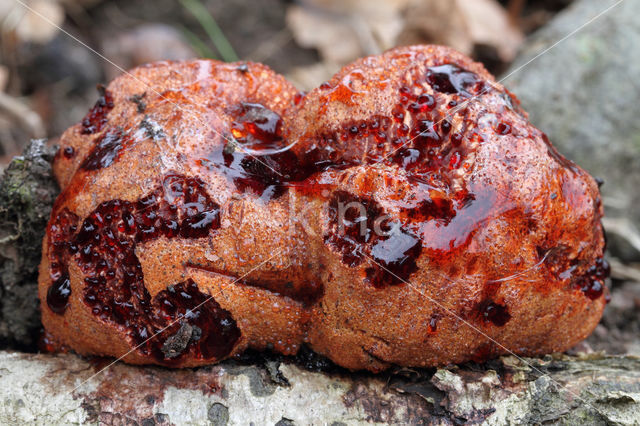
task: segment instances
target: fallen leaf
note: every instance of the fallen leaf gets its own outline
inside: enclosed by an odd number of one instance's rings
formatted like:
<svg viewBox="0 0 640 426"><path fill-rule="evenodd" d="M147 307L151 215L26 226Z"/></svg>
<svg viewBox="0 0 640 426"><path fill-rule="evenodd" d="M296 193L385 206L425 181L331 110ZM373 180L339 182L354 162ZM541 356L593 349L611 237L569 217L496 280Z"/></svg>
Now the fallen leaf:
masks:
<svg viewBox="0 0 640 426"><path fill-rule="evenodd" d="M4 92L7 86L8 81L9 77L9 72L7 67L5 66L0 65L0 92Z"/></svg>
<svg viewBox="0 0 640 426"><path fill-rule="evenodd" d="M377 54L394 46L401 45L430 43L448 45L468 55L472 55L477 52L481 58L486 55L502 64L512 62L523 39L523 35L510 20L508 12L495 0L343 0L303 0L287 9L287 23L297 43L304 47L317 49L323 61L332 69L335 64L343 65L365 55Z"/></svg>
<svg viewBox="0 0 640 426"><path fill-rule="evenodd" d="M453 0L445 3L439 0L412 0L404 11L405 23L404 29L398 40L398 44L432 43L448 45L468 55L472 54L477 46L488 46L495 49L501 61L507 63L513 60L523 40L523 35L512 23L506 10L494 0Z"/></svg>
<svg viewBox="0 0 640 426"><path fill-rule="evenodd" d="M286 76L288 80L292 82L297 88L307 91L319 86L319 85L332 77L341 67L339 64L326 62L319 62L311 65L296 67L289 72Z"/></svg>
<svg viewBox="0 0 640 426"><path fill-rule="evenodd" d="M293 33L295 39L302 47L316 48L324 60L330 63L343 65L361 56L377 54L394 46L395 42L403 27L402 10L410 0L307 0L298 5L291 6L287 12L287 22Z"/></svg>
<svg viewBox="0 0 640 426"><path fill-rule="evenodd" d="M196 53L181 32L168 25L157 23L146 23L134 28L122 31L115 35L108 35L102 38L102 50L105 56L125 69L129 69L142 64L165 60L184 60L197 57ZM108 80L114 78L122 72L114 67L107 67L106 71Z"/></svg>
<svg viewBox="0 0 640 426"><path fill-rule="evenodd" d="M3 28L3 32L14 31L19 40L23 42L31 42L43 44L51 40L57 33L64 20L65 15L64 10L60 4L54 1L40 0L33 0L25 2L30 9L26 8L15 1L13 7L1 9L5 18Z"/></svg>
<svg viewBox="0 0 640 426"><path fill-rule="evenodd" d="M470 37L474 44L483 44L496 47L501 59L505 62L511 62L515 57L524 38L522 33L512 23L506 10L502 7L494 0L457 0L461 14L463 14L469 33Z"/></svg>

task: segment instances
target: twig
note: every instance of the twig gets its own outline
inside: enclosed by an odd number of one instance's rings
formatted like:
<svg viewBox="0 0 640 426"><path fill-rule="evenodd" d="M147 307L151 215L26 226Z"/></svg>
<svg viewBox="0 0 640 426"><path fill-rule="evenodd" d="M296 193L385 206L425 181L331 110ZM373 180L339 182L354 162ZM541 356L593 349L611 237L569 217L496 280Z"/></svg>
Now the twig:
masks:
<svg viewBox="0 0 640 426"><path fill-rule="evenodd" d="M615 258L610 258L609 260L611 267L611 273L612 277L617 279L634 281L640 283L640 269L630 266L626 265L619 260Z"/></svg>
<svg viewBox="0 0 640 426"><path fill-rule="evenodd" d="M616 218L606 217L602 219L603 225L607 232L614 234L622 238L630 244L634 249L640 253L640 233L634 225L626 218Z"/></svg>

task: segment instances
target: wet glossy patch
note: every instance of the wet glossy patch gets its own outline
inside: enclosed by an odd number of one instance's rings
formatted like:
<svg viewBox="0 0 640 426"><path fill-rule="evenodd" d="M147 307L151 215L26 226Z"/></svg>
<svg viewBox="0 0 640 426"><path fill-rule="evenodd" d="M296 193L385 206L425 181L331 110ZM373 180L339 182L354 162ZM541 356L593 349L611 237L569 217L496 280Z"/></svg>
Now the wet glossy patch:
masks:
<svg viewBox="0 0 640 426"><path fill-rule="evenodd" d="M92 134L100 132L107 122L107 116L114 106L113 98L110 92L100 85L98 89L100 96L97 102L84 118L81 120L81 134Z"/></svg>
<svg viewBox="0 0 640 426"><path fill-rule="evenodd" d="M178 283L170 290L165 290L152 299L145 286L142 268L135 252L136 245L161 237L172 238L203 238L220 227L220 207L209 198L201 179L169 174L163 180L162 185L136 202L113 200L102 203L76 227L77 217L63 210L49 229L53 244L50 252L52 285L49 290L48 305L55 313L63 313L66 306L64 298L68 298L68 262L76 261L85 275L83 300L97 317L122 329L141 353L154 356L159 362L170 363L178 359L177 355L167 359L162 351L163 342L180 328L180 323L173 324L154 339L146 340L178 318L201 331L200 338L193 341L185 350L199 359L219 358L228 355L239 337L239 331L229 313L221 309L214 300L201 293L193 282Z"/></svg>

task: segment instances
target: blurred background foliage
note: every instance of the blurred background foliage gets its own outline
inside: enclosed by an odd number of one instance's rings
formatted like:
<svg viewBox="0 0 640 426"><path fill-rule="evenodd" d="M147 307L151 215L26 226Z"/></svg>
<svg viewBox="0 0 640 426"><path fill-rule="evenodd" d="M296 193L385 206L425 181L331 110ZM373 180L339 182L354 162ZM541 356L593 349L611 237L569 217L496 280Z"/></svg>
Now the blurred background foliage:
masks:
<svg viewBox="0 0 640 426"><path fill-rule="evenodd" d="M78 39L124 69L156 60L207 57L226 61L249 60L265 63L289 78L301 89L310 89L328 78L343 65L361 56L379 53L394 46L417 43L437 43L450 45L482 62L495 74L505 70L513 60L525 36L535 30L568 5L570 0L291 0L0 0L0 170L33 137L56 138L68 127L79 120L96 98L95 86L113 79L121 71L80 44Z"/></svg>

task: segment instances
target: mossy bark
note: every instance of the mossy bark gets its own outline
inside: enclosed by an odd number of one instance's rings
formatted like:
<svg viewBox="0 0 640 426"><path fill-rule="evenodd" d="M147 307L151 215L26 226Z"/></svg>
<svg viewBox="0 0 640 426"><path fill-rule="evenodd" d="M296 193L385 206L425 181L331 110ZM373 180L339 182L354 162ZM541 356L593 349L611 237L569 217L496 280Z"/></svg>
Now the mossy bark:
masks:
<svg viewBox="0 0 640 426"><path fill-rule="evenodd" d="M45 140L33 140L26 148L24 154L13 159L0 180L0 344L4 347L27 349L34 349L40 326L37 293L37 271L40 260L42 240L53 202L59 191L52 175L51 162L56 148L46 146Z"/></svg>

